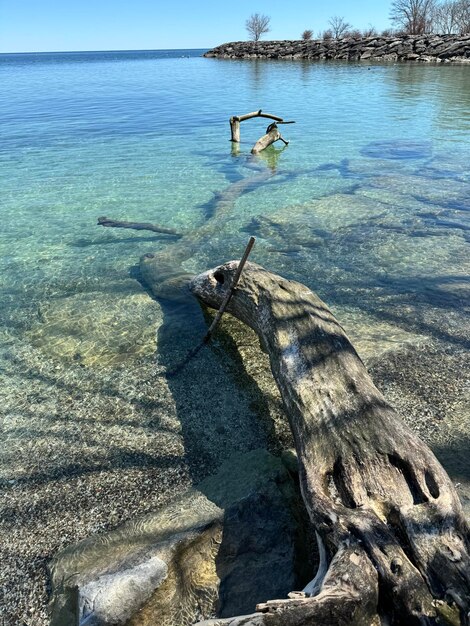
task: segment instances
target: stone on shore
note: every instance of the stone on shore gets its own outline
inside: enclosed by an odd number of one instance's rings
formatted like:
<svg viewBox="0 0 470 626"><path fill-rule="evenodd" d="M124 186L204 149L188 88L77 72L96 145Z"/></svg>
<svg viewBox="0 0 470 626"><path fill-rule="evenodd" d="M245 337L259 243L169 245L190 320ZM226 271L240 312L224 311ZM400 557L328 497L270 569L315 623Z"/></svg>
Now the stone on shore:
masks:
<svg viewBox="0 0 470 626"><path fill-rule="evenodd" d="M51 626L125 626L188 626L198 620L213 617L224 617L252 611L257 603L273 597L285 597L289 591L300 588L314 571L298 571L298 562L309 563L305 519L300 492L291 474L281 460L260 449L248 453L235 455L220 468L219 472L160 510L128 523L114 531L92 537L66 549L54 559L51 568L53 592L51 607Z"/></svg>
<svg viewBox="0 0 470 626"><path fill-rule="evenodd" d="M347 36L337 39L304 41L300 40L266 41L242 41L223 44L205 53L204 57L230 59L291 59L365 61L414 61L426 63L432 62L436 63L445 62L470 63L470 35L445 35L425 34L427 35L378 36L360 38Z"/></svg>

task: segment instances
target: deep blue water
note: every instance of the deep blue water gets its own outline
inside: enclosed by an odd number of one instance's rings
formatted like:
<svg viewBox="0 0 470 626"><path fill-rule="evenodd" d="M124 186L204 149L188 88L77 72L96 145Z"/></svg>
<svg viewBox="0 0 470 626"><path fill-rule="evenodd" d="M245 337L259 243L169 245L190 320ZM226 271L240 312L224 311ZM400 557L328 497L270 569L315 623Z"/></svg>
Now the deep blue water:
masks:
<svg viewBox="0 0 470 626"><path fill-rule="evenodd" d="M87 63L109 61L152 60L174 58L186 58L199 57L203 55L206 49L171 49L167 50L132 50L98 51L44 52L6 53L0 54L0 64L27 65L42 63L50 63L54 64L65 63Z"/></svg>

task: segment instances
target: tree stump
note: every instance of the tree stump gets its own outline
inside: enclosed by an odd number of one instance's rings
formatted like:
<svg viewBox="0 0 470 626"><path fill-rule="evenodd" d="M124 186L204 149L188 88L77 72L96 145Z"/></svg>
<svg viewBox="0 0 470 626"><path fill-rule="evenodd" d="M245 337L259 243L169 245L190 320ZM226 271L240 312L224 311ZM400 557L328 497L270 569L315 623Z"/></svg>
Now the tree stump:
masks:
<svg viewBox="0 0 470 626"><path fill-rule="evenodd" d="M365 367L341 326L326 305L304 285L284 279L255 264L248 263L226 310L255 330L269 356L273 375L280 390L293 433L299 461L299 475L303 499L329 563L328 569L307 588L313 595L293 594L289 599L269 601L257 607L258 612L248 616L200 622L205 625L258 626L398 625L469 624L470 582L469 529L453 484L429 448L407 428L373 383ZM198 299L210 307L219 308L238 266L236 260L199 275L191 283L191 290Z"/></svg>

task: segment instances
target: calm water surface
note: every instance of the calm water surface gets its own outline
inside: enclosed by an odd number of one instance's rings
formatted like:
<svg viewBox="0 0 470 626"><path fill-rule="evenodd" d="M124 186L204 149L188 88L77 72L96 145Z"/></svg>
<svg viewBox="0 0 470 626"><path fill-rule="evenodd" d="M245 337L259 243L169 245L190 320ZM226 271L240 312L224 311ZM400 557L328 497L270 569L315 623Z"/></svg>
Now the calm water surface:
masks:
<svg viewBox="0 0 470 626"><path fill-rule="evenodd" d="M208 319L176 279L167 280L159 298L153 300L139 281L138 259L147 252L162 254L162 272L195 273L241 255L250 234L258 237L251 259L313 288L334 310L378 382L411 425L429 441L450 472L470 510L467 377L469 340L470 134L470 67L216 60L201 58L201 51L170 51L0 55L1 189L0 266L0 404L3 444L0 449L1 535L6 536L0 616L12 624L30 622L33 608L40 624L49 624L44 563L61 548L157 507L216 469L231 455L261 447L273 450L292 445L265 356L246 330L226 315L215 340L174 379L165 375L204 335ZM239 148L229 143L229 116L261 109L296 122L281 128L289 146L275 145L254 159L250 148L267 126L266 120L244 121ZM96 225L98 216L157 223L180 232L182 239L143 231L105 229Z"/></svg>
<svg viewBox="0 0 470 626"><path fill-rule="evenodd" d="M139 283L134 269L141 254L172 247L175 239L143 232L108 230L96 226L97 216L157 223L178 230L188 237L213 219L213 236L193 245L182 267L190 274L241 255L250 233L258 236L253 260L316 289L343 321L366 359L390 348L427 340L445 342L452 351L466 346L463 311L468 301L468 239L470 235L470 68L465 66L433 66L213 60L200 57L201 51L174 51L0 55L1 180L0 278L1 282L0 334L5 361L22 371L22 385L32 385L34 360L50 364L65 377L72 367L93 368L97 372L127 366L140 357L157 363L163 352L162 320L165 313L175 355L188 349L188 335L182 331L190 324L196 338L206 328L202 315L188 305L187 310L171 297L156 304ZM290 146L276 145L257 158L250 157L251 144L263 133L267 121L251 120L242 124L242 141L237 152L229 142L228 117L261 108L297 122L282 128ZM254 182L224 210L217 212L217 194L245 177ZM272 174L261 185L258 180L262 171Z"/></svg>

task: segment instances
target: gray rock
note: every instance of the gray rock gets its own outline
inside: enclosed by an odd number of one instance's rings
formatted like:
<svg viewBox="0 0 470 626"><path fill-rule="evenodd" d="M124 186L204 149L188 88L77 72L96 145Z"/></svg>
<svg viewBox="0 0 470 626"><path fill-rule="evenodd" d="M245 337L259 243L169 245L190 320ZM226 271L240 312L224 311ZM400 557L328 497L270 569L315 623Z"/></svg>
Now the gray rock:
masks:
<svg viewBox="0 0 470 626"><path fill-rule="evenodd" d="M371 59L413 61L427 61L431 58L440 61L464 63L470 56L470 36L446 35L427 35L423 36L381 37L357 38L346 37L340 40L286 41L236 42L224 44L206 53L207 57L232 58L326 59L366 60Z"/></svg>
<svg viewBox="0 0 470 626"><path fill-rule="evenodd" d="M168 575L168 568L165 562L157 557L152 557L147 561L123 571L119 571L113 574L105 574L86 584L81 588L78 597L78 613L79 623L89 626L97 626L104 623L124 624L132 617L137 607L141 607Z"/></svg>
<svg viewBox="0 0 470 626"><path fill-rule="evenodd" d="M198 620L252 612L257 603L275 597L286 597L289 591L301 588L312 576L314 566L299 571L298 566L309 552L309 540L305 530L309 525L298 488L292 476L295 471L295 461L289 459L290 472L282 461L262 449L237 455L227 461L216 474L160 510L128 523L112 532L92 537L66 549L53 560L51 571L53 592L51 604L51 626L156 626L188 626Z"/></svg>

